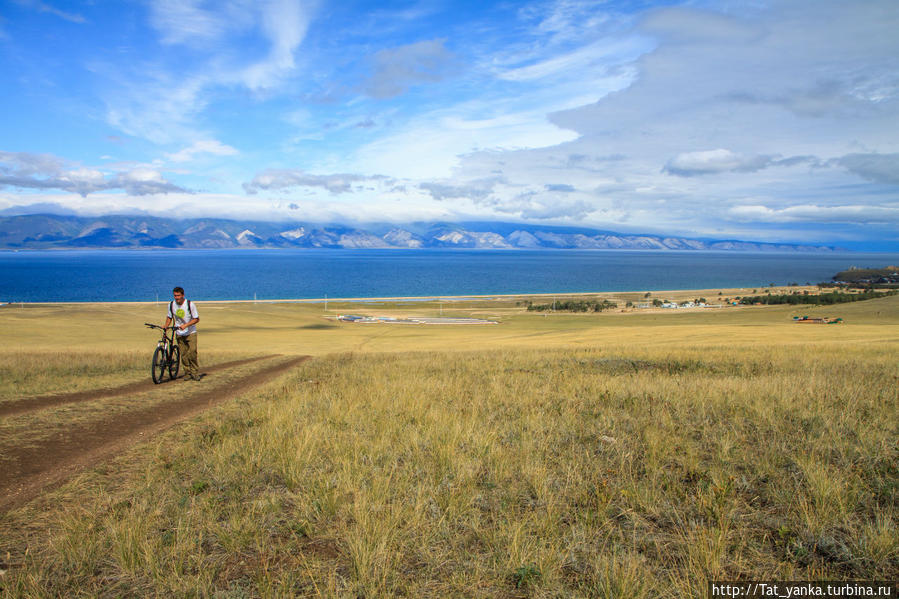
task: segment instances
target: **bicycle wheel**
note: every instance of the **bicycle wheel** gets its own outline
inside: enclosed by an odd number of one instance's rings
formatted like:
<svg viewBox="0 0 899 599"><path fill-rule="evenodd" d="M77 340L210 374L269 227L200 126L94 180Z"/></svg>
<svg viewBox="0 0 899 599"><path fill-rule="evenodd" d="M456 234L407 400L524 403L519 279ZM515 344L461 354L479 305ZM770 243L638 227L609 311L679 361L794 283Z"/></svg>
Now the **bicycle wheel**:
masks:
<svg viewBox="0 0 899 599"><path fill-rule="evenodd" d="M152 379L155 384L161 383L163 379L166 367L166 352L164 346L157 346L154 352L152 362Z"/></svg>
<svg viewBox="0 0 899 599"><path fill-rule="evenodd" d="M179 372L180 362L180 350L178 346L174 345L171 352L170 357L170 361L168 367L169 374L172 380L177 378Z"/></svg>

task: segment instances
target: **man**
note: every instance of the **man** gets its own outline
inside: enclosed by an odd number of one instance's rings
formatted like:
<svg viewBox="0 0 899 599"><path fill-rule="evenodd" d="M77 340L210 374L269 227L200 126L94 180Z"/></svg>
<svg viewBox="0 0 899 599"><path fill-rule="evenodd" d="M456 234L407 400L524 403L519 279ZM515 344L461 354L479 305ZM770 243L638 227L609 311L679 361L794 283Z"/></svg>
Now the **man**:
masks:
<svg viewBox="0 0 899 599"><path fill-rule="evenodd" d="M174 299L169 305L165 326L167 328L174 318L176 327L176 337L182 363L186 372L184 380L200 381L198 369L196 324L200 321L195 303L185 299L183 287L174 287L173 292Z"/></svg>

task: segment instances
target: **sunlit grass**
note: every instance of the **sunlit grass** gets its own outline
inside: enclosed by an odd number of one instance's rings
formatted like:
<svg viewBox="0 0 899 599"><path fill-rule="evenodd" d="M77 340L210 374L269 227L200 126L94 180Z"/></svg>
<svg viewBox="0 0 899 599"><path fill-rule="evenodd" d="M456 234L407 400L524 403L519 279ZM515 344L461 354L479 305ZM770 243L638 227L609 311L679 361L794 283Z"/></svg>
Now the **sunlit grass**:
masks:
<svg viewBox="0 0 899 599"><path fill-rule="evenodd" d="M35 396L77 392L115 386L150 379L151 360L155 344L154 339L145 350L117 351L78 350L74 351L32 351L0 350L0 402L9 399L21 399ZM235 351L224 352L214 350L201 353L201 367L242 358L246 355Z"/></svg>
<svg viewBox="0 0 899 599"><path fill-rule="evenodd" d="M45 351L37 352L6 349L0 355L0 399L17 398L41 394L70 392L126 382L149 372L150 353L111 351Z"/></svg>
<svg viewBox="0 0 899 599"><path fill-rule="evenodd" d="M5 517L3 550L14 549L23 566L9 570L2 582L6 596L52 594L279 596L460 596L669 597L702 596L708 579L895 579L899 569L897 530L897 354L865 344L810 346L800 353L789 344L772 341L766 346L733 344L626 347L332 355L308 362L291 375L154 444L149 457L130 456L120 467L134 474L114 484L98 474L83 477L53 500L60 506L77 501L81 508L42 513L33 507Z"/></svg>

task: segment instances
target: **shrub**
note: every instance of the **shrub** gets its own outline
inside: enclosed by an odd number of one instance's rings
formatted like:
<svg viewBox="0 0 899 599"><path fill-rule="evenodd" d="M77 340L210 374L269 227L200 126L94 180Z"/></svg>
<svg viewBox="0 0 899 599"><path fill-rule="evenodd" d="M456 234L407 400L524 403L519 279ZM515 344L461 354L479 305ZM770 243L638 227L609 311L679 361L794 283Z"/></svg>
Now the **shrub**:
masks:
<svg viewBox="0 0 899 599"><path fill-rule="evenodd" d="M600 312L607 309L616 308L617 304L608 300L562 300L544 304L528 304L527 311L549 311L586 312L591 311L596 312Z"/></svg>
<svg viewBox="0 0 899 599"><path fill-rule="evenodd" d="M853 294L838 292L831 292L814 295L808 294L799 295L789 294L779 294L760 296L750 296L739 298L741 304L751 305L757 303L769 305L782 304L798 304L829 305L873 299L894 295L899 292L895 291L879 292L867 290L857 294Z"/></svg>

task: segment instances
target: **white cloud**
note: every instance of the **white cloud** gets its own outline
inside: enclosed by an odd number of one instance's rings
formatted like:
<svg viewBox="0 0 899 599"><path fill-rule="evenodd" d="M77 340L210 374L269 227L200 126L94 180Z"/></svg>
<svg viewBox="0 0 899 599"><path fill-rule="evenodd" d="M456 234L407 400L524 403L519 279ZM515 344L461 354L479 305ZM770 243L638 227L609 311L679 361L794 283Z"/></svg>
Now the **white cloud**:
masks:
<svg viewBox="0 0 899 599"><path fill-rule="evenodd" d="M578 71L583 76L586 69L592 69L604 72L609 71L610 67L633 58L634 38L620 38L618 39L605 39L560 55L553 56L531 64L499 71L498 78L506 80L524 82L556 77L569 78Z"/></svg>
<svg viewBox="0 0 899 599"><path fill-rule="evenodd" d="M578 138L578 134L549 122L548 115L558 111L583 106L630 85L637 73L630 64L653 46L645 35L629 34L621 28L622 19L611 19L597 2L553 2L534 6L521 11L522 21L472 25L473 35L467 31L447 41L462 60L467 59L466 68L441 94L441 103L426 103L391 115L390 126L380 127L381 136L350 153L349 171L385 173L400 178L437 180L455 177L460 156L483 150L509 151L558 145Z"/></svg>
<svg viewBox="0 0 899 599"><path fill-rule="evenodd" d="M60 172L64 167L65 161L58 157L48 154L36 154L24 152L8 152L0 151L0 172L5 173L15 172L18 176L29 176L40 173L53 172Z"/></svg>
<svg viewBox="0 0 899 599"><path fill-rule="evenodd" d="M769 166L772 162L772 157L759 155L753 156L743 156L725 149L682 153L676 156L667 163L664 170L672 174L687 176L727 172L754 172Z"/></svg>
<svg viewBox="0 0 899 599"><path fill-rule="evenodd" d="M142 196L113 192L83 196L67 194L37 193L25 196L5 196L0 192L0 209L12 213L34 213L30 210L19 211L17 207L38 206L53 212L94 216L108 214L144 214L169 217L176 213L179 218L196 218L214 216L225 218L280 221L284 220L329 223L399 222L447 220L456 216L448 207L437 202L407 202L395 201L385 202L383 197L355 197L353 202L345 202L324 192L323 198L316 195L297 197L264 197L255 195L203 193L191 194L174 192L162 195Z"/></svg>
<svg viewBox="0 0 899 599"><path fill-rule="evenodd" d="M333 206L375 215L403 213L551 219L597 226L618 225L683 234L770 231L784 224L808 225L807 235L868 223L893 222L899 167L899 35L899 7L894 0L779 0L751 3L686 2L679 6L647 9L599 0L548 0L498 5L487 11L445 13L449 5L419 4L403 11L363 9L349 21L342 5L327 5L319 29L309 26L315 6L298 0L163 0L147 1L159 45L141 44L106 54L108 63L88 66L107 81L108 122L125 132L166 146L141 164L81 164L46 155L0 153L0 184L32 190L65 189L95 206L112 196L176 190L171 167L192 161L228 163L203 172L223 189L243 182L245 194L179 196L196 201L196 209L217 210L218 200L234 211L283 202L324 215ZM133 158L142 142L122 139L116 152ZM238 150L216 139L240 140L241 161L229 160ZM127 205L150 206L135 194Z"/></svg>
<svg viewBox="0 0 899 599"><path fill-rule="evenodd" d="M161 144L179 142L205 136L203 132L197 130L194 119L207 105L208 99L202 92L214 82L206 76L198 76L181 81L163 69L146 69L141 82L121 82L107 100L107 121L113 126L127 134Z"/></svg>
<svg viewBox="0 0 899 599"><path fill-rule="evenodd" d="M64 161L54 156L23 153L0 152L0 187L8 187L43 190L48 189L57 189L78 194L85 197L89 194L104 191L121 189L132 195L147 195L177 192L187 193L187 190L168 181L157 170L146 167L138 167L111 173L81 166L72 168Z"/></svg>
<svg viewBox="0 0 899 599"><path fill-rule="evenodd" d="M850 223L858 225L894 225L899 224L899 203L884 206L854 205L824 206L811 204L799 205L782 208L773 208L763 205L744 205L732 207L729 211L737 220L745 222L784 223L810 222L817 223L837 223L841 224Z"/></svg>
<svg viewBox="0 0 899 599"><path fill-rule="evenodd" d="M267 169L254 177L252 181L243 185L245 191L249 194L254 194L263 190L284 190L299 187L318 187L328 190L331 194L348 193L354 191L353 185L369 181L381 181L386 177L377 176L371 177L353 174L341 174L319 175L312 174L296 169Z"/></svg>
<svg viewBox="0 0 899 599"><path fill-rule="evenodd" d="M310 13L314 3L310 2L304 5L297 0L270 0L262 6L262 29L272 46L267 57L245 69L241 74L241 82L253 91L276 86L283 77L295 69L294 52L305 37L310 21Z"/></svg>
<svg viewBox="0 0 899 599"><path fill-rule="evenodd" d="M473 152L459 158L451 180L461 187L490 173L534 192L560 180L586 193L575 198L593 208L583 216L585 223L602 226L626 222L631 226L689 234L719 234L744 222L752 210L742 207L745 197L768 197L764 222L798 222L806 214L810 223L838 223L841 214L849 226L863 226L864 218L888 219L892 196L861 185L850 173L881 184L896 184L898 142L894 133L899 110L899 87L894 86L899 70L899 13L894 2L852 3L824 1L775 3L757 7L734 6L728 15L700 9L674 8L651 11L639 24L635 36L653 36L655 48L637 60L630 84L597 100L550 114L549 121L578 134L574 140L516 151ZM548 78L567 71L566 62L585 64L577 49L511 73ZM521 205L521 197L493 194L499 211ZM792 208L800 205L821 207L819 211Z"/></svg>
<svg viewBox="0 0 899 599"><path fill-rule="evenodd" d="M372 57L373 72L370 78L363 83L362 88L369 96L380 99L390 98L401 94L412 85L424 82L438 82L451 73L454 66L454 56L444 47L445 39L433 39L398 47L380 50Z"/></svg>
<svg viewBox="0 0 899 599"><path fill-rule="evenodd" d="M885 154L867 153L869 154L854 153L839 158L835 162L851 172L871 181L893 185L899 185L899 153Z"/></svg>
<svg viewBox="0 0 899 599"><path fill-rule="evenodd" d="M199 0L150 0L149 5L151 15L150 22L160 35L161 42L168 44L182 44L192 46L203 46L212 41L218 41L231 31L245 27L250 15L239 3L225 1L212 3Z"/></svg>
<svg viewBox="0 0 899 599"><path fill-rule="evenodd" d="M353 170L384 173L397 178L438 179L451 177L460 156L480 150L515 150L555 145L575 139L577 135L553 125L546 120L546 110L541 108L519 111L514 108L507 112L497 111L498 105L478 101L462 104L447 110L434 111L413 119L374 141L359 148L352 157ZM486 116L492 112L500 112L495 116Z"/></svg>
<svg viewBox="0 0 899 599"><path fill-rule="evenodd" d="M519 10L519 16L523 21L533 23L534 30L542 36L548 36L551 43L561 43L581 40L586 32L601 30L602 26L607 23L610 17L611 9L604 0L556 0L549 2L541 2L525 4Z"/></svg>
<svg viewBox="0 0 899 599"><path fill-rule="evenodd" d="M126 133L158 143L168 143L208 136L194 121L214 97L212 91L238 86L260 93L278 86L296 71L294 54L306 35L315 2L305 3L295 0L268 0L264 2L229 1L223 3L194 0L159 0L151 3L151 22L165 44L189 46L194 52L188 60L167 63L160 60L140 63L129 76L103 65L93 65L96 71L108 74L113 85L106 95L108 122ZM268 47L268 52L258 58L248 51L241 51L238 35L260 35Z"/></svg>
<svg viewBox="0 0 899 599"><path fill-rule="evenodd" d="M758 42L765 34L765 23L749 19L741 20L725 14L711 11L691 8L687 6L680 6L649 11L641 23L642 29L671 43L692 46L710 44L721 44L729 46Z"/></svg>
<svg viewBox="0 0 899 599"><path fill-rule="evenodd" d="M17 4L42 12L52 14L67 21L78 24L82 24L88 22L81 14L63 11L45 2L38 0L14 0Z"/></svg>
<svg viewBox="0 0 899 599"><path fill-rule="evenodd" d="M167 155L167 159L172 162L190 162L199 154L209 154L217 156L232 156L240 153L234 148L215 140L205 140L195 142L194 144L175 153Z"/></svg>
<svg viewBox="0 0 899 599"><path fill-rule="evenodd" d="M580 199L568 199L562 198L556 194L549 194L536 191L529 191L504 198L495 195L475 202L478 204L490 208L498 213L526 220L580 220L597 209L590 202Z"/></svg>
<svg viewBox="0 0 899 599"><path fill-rule="evenodd" d="M472 181L463 186L455 185L443 182L426 182L420 183L418 187L428 193L436 200L462 199L481 200L489 196L493 191L494 187L499 181L495 179L486 179L478 181Z"/></svg>

